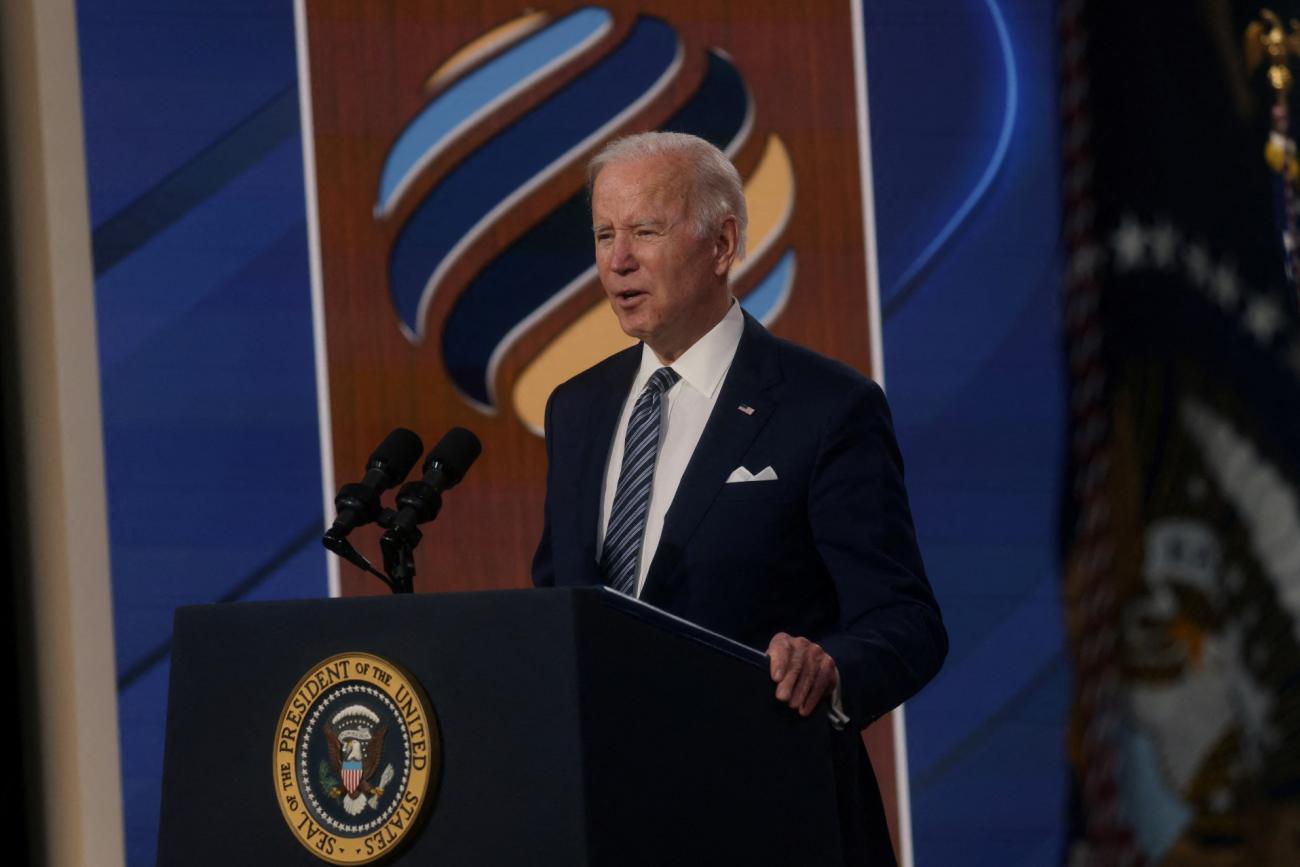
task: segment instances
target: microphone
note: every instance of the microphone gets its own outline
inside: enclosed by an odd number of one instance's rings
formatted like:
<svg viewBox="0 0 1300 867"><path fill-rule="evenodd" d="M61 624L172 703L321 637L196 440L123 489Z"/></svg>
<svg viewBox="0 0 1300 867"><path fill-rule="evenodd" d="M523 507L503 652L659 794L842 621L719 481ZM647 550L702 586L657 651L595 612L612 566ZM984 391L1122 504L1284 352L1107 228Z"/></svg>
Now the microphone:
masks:
<svg viewBox="0 0 1300 867"><path fill-rule="evenodd" d="M326 548L331 548L331 541L341 541L354 529L376 520L381 510L380 495L403 480L419 458L423 446L419 436L406 428L395 428L379 445L368 460L364 477L360 482L343 485L335 500L337 516L331 528L325 535Z"/></svg>
<svg viewBox="0 0 1300 867"><path fill-rule="evenodd" d="M429 453L423 465L423 479L403 484L397 498L398 511L391 525L390 534L400 538L413 530L417 524L432 521L440 511L442 493L459 483L469 468L481 454L482 446L476 435L467 429L456 427L450 430Z"/></svg>
<svg viewBox="0 0 1300 867"><path fill-rule="evenodd" d="M423 479L403 484L396 500L398 511L385 511L378 520L388 529L380 540L390 587L397 593L412 593L415 570L413 551L423 536L417 525L433 520L440 510L442 492L456 486L481 452L481 443L473 433L458 427L450 430L429 453L423 467Z"/></svg>

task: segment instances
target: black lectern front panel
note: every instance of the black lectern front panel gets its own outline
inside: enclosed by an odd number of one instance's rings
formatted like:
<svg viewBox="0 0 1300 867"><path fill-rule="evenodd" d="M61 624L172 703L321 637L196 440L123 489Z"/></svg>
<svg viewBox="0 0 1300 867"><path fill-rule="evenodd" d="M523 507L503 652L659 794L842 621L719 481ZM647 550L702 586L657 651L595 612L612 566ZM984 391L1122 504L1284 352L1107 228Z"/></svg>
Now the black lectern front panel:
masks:
<svg viewBox="0 0 1300 867"><path fill-rule="evenodd" d="M570 600L559 595L510 592L345 599L198 607L178 611L175 629L159 859L160 865L321 864L295 837L277 805L273 759L277 719L299 679L321 660L348 651L366 651L402 665L426 691L440 726L444 759L425 825L400 853L399 863L450 865L551 863L586 864L577 697Z"/></svg>
<svg viewBox="0 0 1300 867"><path fill-rule="evenodd" d="M799 850L802 863L837 864L838 852L808 860L810 841L838 840L824 719L801 720L773 701L759 654L708 642L707 635L595 590L541 590L360 598L192 607L176 613L158 863L191 865L358 863L381 853L386 864L497 865L779 864ZM403 795L403 786L419 780L427 766L427 791ZM410 693L422 691L428 702L427 721Z"/></svg>

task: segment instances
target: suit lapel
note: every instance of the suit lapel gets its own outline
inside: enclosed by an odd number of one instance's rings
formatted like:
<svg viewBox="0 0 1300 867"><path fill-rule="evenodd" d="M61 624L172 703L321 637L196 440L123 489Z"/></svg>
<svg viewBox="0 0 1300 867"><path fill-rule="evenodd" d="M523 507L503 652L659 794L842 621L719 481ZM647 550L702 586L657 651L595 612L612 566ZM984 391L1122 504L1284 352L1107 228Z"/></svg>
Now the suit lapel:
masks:
<svg viewBox="0 0 1300 867"><path fill-rule="evenodd" d="M672 588L680 576L676 569L686 545L731 472L739 465L751 443L770 418L777 403L770 389L781 378L775 341L758 322L745 313L745 329L720 394L680 483L666 516L660 542L650 566L641 598L652 604L659 604L672 597ZM742 410L742 406L748 407L753 413Z"/></svg>
<svg viewBox="0 0 1300 867"><path fill-rule="evenodd" d="M638 369L642 353L641 345L637 344L611 358L595 393L590 398L590 409L580 464L577 530L583 565L590 568L590 584L602 583L596 559L596 541L604 476L620 413Z"/></svg>

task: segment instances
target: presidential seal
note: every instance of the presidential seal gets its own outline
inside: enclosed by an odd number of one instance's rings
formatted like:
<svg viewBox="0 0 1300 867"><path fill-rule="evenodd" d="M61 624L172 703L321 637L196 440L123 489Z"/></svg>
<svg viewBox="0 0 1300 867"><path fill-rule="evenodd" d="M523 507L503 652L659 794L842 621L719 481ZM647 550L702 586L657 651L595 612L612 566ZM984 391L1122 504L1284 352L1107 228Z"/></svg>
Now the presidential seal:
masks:
<svg viewBox="0 0 1300 867"><path fill-rule="evenodd" d="M440 733L430 705L417 683L396 664L369 653L338 654L315 665L295 686L278 718L274 754L274 783L281 811L294 836L318 858L333 864L367 864L391 853L413 832L435 791L442 762Z"/></svg>

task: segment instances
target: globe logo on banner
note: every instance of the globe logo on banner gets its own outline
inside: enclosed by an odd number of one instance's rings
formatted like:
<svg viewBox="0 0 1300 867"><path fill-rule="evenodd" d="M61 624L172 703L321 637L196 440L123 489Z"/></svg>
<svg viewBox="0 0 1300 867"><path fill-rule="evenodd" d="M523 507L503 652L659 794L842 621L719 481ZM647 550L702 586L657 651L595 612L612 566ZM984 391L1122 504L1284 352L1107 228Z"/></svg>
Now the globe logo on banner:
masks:
<svg viewBox="0 0 1300 867"><path fill-rule="evenodd" d="M647 106L667 102L671 110L654 128L697 134L732 155L755 141L755 104L740 70L724 50L705 46L688 64L688 48L675 28L659 17L637 14L621 22L604 7L582 7L562 15L529 12L478 35L441 63L424 84L428 100L386 150L375 191L373 219L392 233L385 272L389 303L402 336L415 346L434 338L443 367L459 399L481 413L495 416L506 403L523 426L540 434L545 399L556 384L630 343L597 290L583 169L589 156L610 138L633 131ZM793 171L782 138L768 133L744 182L752 215L751 255L732 275L748 310L765 323L776 319L789 297L795 272L795 252L764 256L780 243L794 205ZM559 317L549 336L519 359L514 376L503 376L501 363L533 328L548 317ZM560 313L566 303L579 297L586 302ZM461 154L457 145L470 139L476 146Z"/></svg>
<svg viewBox="0 0 1300 867"><path fill-rule="evenodd" d="M597 5L551 0L484 0L472 5L366 0L316 0L300 5L306 157L310 181L323 433L329 478L351 479L384 434L399 425L434 436L454 425L474 430L484 446L481 470L439 519L440 532L465 543L416 556L419 576L438 575L440 590L520 585L537 544L547 462L542 434L546 401L555 385L635 342L620 330L596 277L585 165L609 140L653 129L695 134L722 148L740 171L749 210L748 256L731 268L731 289L748 312L775 332L870 372L872 353L862 162L865 150L851 3L791 13L774 0L739 7L728 0L608 0ZM358 574L340 572L343 592L363 586Z"/></svg>

